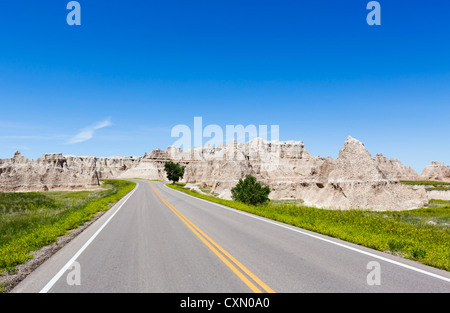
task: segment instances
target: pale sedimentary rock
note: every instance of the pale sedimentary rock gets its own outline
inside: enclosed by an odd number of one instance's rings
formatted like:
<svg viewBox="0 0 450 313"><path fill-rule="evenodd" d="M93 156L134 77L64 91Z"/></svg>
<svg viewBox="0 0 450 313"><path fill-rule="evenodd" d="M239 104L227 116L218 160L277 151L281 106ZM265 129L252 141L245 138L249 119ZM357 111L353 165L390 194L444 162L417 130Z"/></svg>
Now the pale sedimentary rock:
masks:
<svg viewBox="0 0 450 313"><path fill-rule="evenodd" d="M138 175L139 168L153 168L142 172L155 174L155 176L148 175L146 178L160 179L164 174L163 168L164 160L174 160L186 165L184 182L211 186L214 192L225 198L230 198L230 189L235 186L239 179L250 173L264 184L269 185L272 191L270 195L271 199L281 199L292 198L304 200L306 204L334 208L364 208L382 210L408 209L422 206L428 201L424 191L412 190L400 183L399 179L415 177L415 172L402 165L398 160L385 158L379 155L373 159L360 141L349 136L337 159L316 157L308 153L302 141L285 141L269 142L257 139L244 144L233 143L214 147L198 147L184 152L171 147L165 151L157 150L149 161L152 167L144 163L133 169L133 176Z"/></svg>
<svg viewBox="0 0 450 313"><path fill-rule="evenodd" d="M421 180L439 181L450 182L450 166L446 166L443 162L439 163L439 162L434 161L429 164L429 165L425 167L423 171L420 175Z"/></svg>
<svg viewBox="0 0 450 313"><path fill-rule="evenodd" d="M399 160L395 158L391 159L386 157L381 154L377 154L374 159L378 167L386 176L388 178L405 181L412 181L419 180L420 176L415 172L415 170L402 164Z"/></svg>
<svg viewBox="0 0 450 313"><path fill-rule="evenodd" d="M353 208L363 208L379 210L393 210L417 208L422 206L428 201L425 192L418 190L412 190L400 183L398 179L385 172L378 166L378 162L369 153L361 142L349 136L337 159L327 158L315 174L311 175L309 181L300 182L300 187L294 188L296 194L307 204L332 208L348 209Z"/></svg>
<svg viewBox="0 0 450 313"><path fill-rule="evenodd" d="M16 152L13 158L4 160L0 164L0 190L8 192L19 191L35 191L58 190L70 190L83 189L92 186L99 185L98 176L94 166L88 167L83 166L81 167L72 163L61 154L46 154L37 160L33 161L29 160L21 155L20 152Z"/></svg>
<svg viewBox="0 0 450 313"><path fill-rule="evenodd" d="M30 161L18 153L11 159L0 160L0 191L52 190L59 189L78 189L99 184L98 178L139 178L165 180L164 162L173 161L186 166L183 182L200 185L225 198L231 198L230 189L249 173L271 188L270 199L302 199L306 204L322 207L347 209L352 208L363 208L379 210L391 210L408 209L423 206L428 200L424 189L416 189L400 184L400 180L434 179L439 180L450 179L449 168L439 163L431 163L420 176L412 169L405 166L396 159L390 159L378 154L373 158L361 142L349 136L337 158L314 156L307 151L302 141L265 141L259 138L246 143L238 143L234 141L226 145L196 147L185 151L171 146L164 150L158 149L141 157L111 157L107 158L68 156L60 154L46 154L36 161Z"/></svg>

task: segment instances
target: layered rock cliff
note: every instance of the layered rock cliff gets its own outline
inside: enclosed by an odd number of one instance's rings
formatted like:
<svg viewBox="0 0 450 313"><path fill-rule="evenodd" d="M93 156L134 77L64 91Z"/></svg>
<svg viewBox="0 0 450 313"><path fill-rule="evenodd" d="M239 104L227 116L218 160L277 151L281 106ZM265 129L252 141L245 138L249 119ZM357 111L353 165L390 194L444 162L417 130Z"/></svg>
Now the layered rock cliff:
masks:
<svg viewBox="0 0 450 313"><path fill-rule="evenodd" d="M35 161L30 161L17 152L12 159L0 160L0 191L63 190L82 189L99 184L99 178L138 178L166 180L164 163L169 160L180 163L186 166L183 182L207 186L215 193L230 197L230 189L235 186L239 179L248 174L254 175L262 183L271 186L271 199L302 199L306 204L324 207L345 209L352 208L362 208L382 210L408 209L423 206L427 200L424 190L413 190L404 185L400 184L400 180L450 180L450 167L433 161L420 176L412 169L405 166L396 159L390 159L378 154L373 158L361 142L349 136L336 159L319 157L309 154L302 141L265 141L259 138L244 144L234 141L227 145L197 147L184 151L172 146L164 150L157 149L142 157L116 157L102 158L94 157L64 156L60 154L46 154Z"/></svg>
<svg viewBox="0 0 450 313"><path fill-rule="evenodd" d="M442 181L446 182L450 182L450 166L446 166L443 162L439 163L440 162L432 161L428 166L424 168L423 172L420 175L421 180Z"/></svg>
<svg viewBox="0 0 450 313"><path fill-rule="evenodd" d="M21 155L20 152L16 152L13 158L4 160L0 164L0 191L8 192L27 191L67 190L85 189L90 186L99 185L98 175L95 166L79 166L75 164L61 154L45 154L36 161L32 161Z"/></svg>
<svg viewBox="0 0 450 313"><path fill-rule="evenodd" d="M349 137L341 150L337 159L317 157L309 154L302 141L285 141L267 142L258 138L245 144L233 142L227 145L200 147L185 151L170 147L166 150L155 150L132 169L123 173L119 177L143 177L149 179L165 179L164 162L170 160L186 165L183 182L211 187L213 192L229 198L231 188L235 186L239 179L250 173L264 184L269 185L272 191L270 195L272 199L294 198L304 200L306 204L340 209L359 208L386 210L408 209L423 206L428 200L423 190L412 190L399 183L400 179L411 179L418 176L413 170L404 166L397 160L378 155L374 159L359 140Z"/></svg>
<svg viewBox="0 0 450 313"><path fill-rule="evenodd" d="M324 207L341 209L358 208L381 210L391 210L408 209L420 207L427 203L427 198L424 190L412 190L400 183L397 177L391 172L385 172L385 168L379 166L378 158L373 158L361 142L349 136L336 159L327 158L318 169L305 180L296 184L293 189L293 196L304 200L306 204ZM280 193L283 193L284 188L280 188Z"/></svg>

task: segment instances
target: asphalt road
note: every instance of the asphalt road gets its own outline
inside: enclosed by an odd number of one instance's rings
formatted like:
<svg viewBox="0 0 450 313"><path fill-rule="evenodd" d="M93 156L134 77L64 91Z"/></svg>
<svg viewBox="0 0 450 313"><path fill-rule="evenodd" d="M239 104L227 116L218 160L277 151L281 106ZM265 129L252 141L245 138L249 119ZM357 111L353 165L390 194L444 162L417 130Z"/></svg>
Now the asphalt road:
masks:
<svg viewBox="0 0 450 313"><path fill-rule="evenodd" d="M137 187L99 219L22 281L12 292L159 292L176 293L180 292L233 293L266 292L288 293L307 292L450 292L450 273L397 257L252 215L192 197L164 186L164 183L136 180Z"/></svg>

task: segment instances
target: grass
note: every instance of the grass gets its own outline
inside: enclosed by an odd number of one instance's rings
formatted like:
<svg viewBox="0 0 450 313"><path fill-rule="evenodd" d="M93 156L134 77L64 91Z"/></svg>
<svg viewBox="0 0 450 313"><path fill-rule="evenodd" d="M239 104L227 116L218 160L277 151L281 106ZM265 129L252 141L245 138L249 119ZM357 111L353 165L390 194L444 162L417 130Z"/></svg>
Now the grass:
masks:
<svg viewBox="0 0 450 313"><path fill-rule="evenodd" d="M440 186L439 187L435 187L427 188L424 190L429 191L437 190L440 191L438 190L442 191L446 191L450 190L450 187L446 187Z"/></svg>
<svg viewBox="0 0 450 313"><path fill-rule="evenodd" d="M337 210L322 209L284 202L273 202L266 205L253 206L230 200L225 200L184 189L181 185L166 184L171 188L182 191L193 196L214 202L257 215L319 233L378 250L387 252L420 262L438 268L450 271L450 201L438 200L431 200L428 207L414 210L402 211Z"/></svg>
<svg viewBox="0 0 450 313"><path fill-rule="evenodd" d="M0 193L0 275L9 272L14 272L17 265L22 264L32 257L32 252L56 241L58 237L64 235L70 230L77 228L93 218L98 212L107 210L135 187L135 183L126 181L114 180L104 180L103 188L98 190L70 192L66 191L47 192L11 193Z"/></svg>
<svg viewBox="0 0 450 313"><path fill-rule="evenodd" d="M410 185L421 185L438 187L441 186L450 186L450 182L429 181L428 181L399 181L403 184Z"/></svg>
<svg viewBox="0 0 450 313"><path fill-rule="evenodd" d="M435 191L433 190L442 191L449 191L450 189L450 182L429 181L428 181L401 181L402 184L409 185L414 185L431 186L427 188L424 189L427 191Z"/></svg>

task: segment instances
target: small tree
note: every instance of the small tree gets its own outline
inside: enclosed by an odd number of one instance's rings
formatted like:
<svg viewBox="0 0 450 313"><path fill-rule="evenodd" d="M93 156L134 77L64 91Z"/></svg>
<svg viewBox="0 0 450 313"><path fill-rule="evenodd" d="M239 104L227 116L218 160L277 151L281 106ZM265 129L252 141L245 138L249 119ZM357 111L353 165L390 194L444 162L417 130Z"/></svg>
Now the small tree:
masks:
<svg viewBox="0 0 450 313"><path fill-rule="evenodd" d="M240 179L237 185L233 188L231 190L233 200L242 202L248 204L256 205L265 203L269 200L268 196L270 192L270 188L267 186L262 186L260 182L258 182L254 176L250 175L246 175L244 180Z"/></svg>
<svg viewBox="0 0 450 313"><path fill-rule="evenodd" d="M173 161L169 161L165 163L164 168L166 172L167 176L168 179L174 183L179 181L184 175L185 166L181 166L180 164L172 162Z"/></svg>

